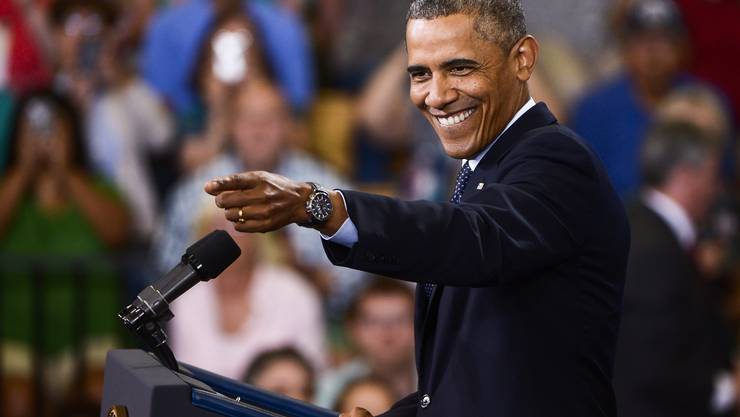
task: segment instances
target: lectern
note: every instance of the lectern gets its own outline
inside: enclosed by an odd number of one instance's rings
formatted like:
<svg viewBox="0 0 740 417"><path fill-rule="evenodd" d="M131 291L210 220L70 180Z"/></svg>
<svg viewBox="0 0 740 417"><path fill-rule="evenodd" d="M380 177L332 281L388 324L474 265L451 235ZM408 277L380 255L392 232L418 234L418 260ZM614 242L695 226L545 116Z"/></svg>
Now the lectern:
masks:
<svg viewBox="0 0 740 417"><path fill-rule="evenodd" d="M179 364L179 371L174 371L164 365L154 356L142 350L113 350L108 353L105 372L104 392L101 409L101 417L208 417L221 416L244 417L337 417L338 413L272 393L184 364Z"/></svg>
<svg viewBox="0 0 740 417"><path fill-rule="evenodd" d="M190 366L178 363L168 344L164 324L174 317L169 307L171 302L199 282L204 282L216 277L241 254L240 248L225 231L219 230L211 233L188 248L182 257L181 262L160 280L141 291L134 301L123 309L118 315L124 326L137 336L153 354L140 350L112 350L107 356L101 417L204 417L221 416L244 417L338 417L337 413L266 391Z"/></svg>

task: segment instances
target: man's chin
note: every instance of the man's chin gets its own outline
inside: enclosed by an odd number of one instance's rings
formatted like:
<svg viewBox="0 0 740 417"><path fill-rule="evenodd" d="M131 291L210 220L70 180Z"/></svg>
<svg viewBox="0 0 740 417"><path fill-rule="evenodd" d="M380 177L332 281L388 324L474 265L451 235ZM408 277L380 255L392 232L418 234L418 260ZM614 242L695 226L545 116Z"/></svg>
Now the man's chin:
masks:
<svg viewBox="0 0 740 417"><path fill-rule="evenodd" d="M461 145L461 142L466 143L463 141L456 141L455 143L451 143L447 142L443 139L441 139L442 146L446 154L450 157L456 159L470 159L474 157L478 152L466 144Z"/></svg>

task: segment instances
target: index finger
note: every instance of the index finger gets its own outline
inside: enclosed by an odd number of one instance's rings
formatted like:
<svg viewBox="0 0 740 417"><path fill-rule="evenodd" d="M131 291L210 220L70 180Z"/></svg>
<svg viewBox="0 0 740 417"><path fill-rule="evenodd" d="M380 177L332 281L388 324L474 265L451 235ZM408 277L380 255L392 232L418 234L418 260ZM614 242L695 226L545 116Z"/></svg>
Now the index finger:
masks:
<svg viewBox="0 0 740 417"><path fill-rule="evenodd" d="M244 173L239 173L217 178L207 182L204 188L205 192L215 196L225 191L247 190L254 187L260 182L256 172L246 172Z"/></svg>

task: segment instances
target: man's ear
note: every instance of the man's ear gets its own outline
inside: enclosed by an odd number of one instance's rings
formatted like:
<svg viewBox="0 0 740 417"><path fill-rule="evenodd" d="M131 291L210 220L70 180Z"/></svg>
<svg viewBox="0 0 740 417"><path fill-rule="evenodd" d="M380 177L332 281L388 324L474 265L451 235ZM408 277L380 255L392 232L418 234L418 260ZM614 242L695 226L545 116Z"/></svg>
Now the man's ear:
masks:
<svg viewBox="0 0 740 417"><path fill-rule="evenodd" d="M516 43L510 52L510 60L512 60L515 67L516 75L520 81L525 82L529 80L534 70L538 56L539 45L536 39L531 35L526 35Z"/></svg>

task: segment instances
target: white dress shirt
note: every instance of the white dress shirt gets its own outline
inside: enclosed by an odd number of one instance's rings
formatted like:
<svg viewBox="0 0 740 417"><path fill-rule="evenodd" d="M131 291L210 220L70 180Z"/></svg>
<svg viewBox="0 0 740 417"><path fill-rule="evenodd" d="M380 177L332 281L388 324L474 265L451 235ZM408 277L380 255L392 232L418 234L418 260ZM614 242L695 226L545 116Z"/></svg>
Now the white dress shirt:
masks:
<svg viewBox="0 0 740 417"><path fill-rule="evenodd" d="M678 240L681 246L687 251L692 249L696 245L697 233L693 223L683 207L682 207L667 195L657 190L651 188L644 191L643 198L644 203L658 215L669 227Z"/></svg>
<svg viewBox="0 0 740 417"><path fill-rule="evenodd" d="M359 239L357 228L353 221L348 217L333 236L327 236L322 233L321 235L324 240L328 240L334 243L347 247L352 247ZM535 101L530 97L528 101L521 107L498 136L484 149L475 156L475 158L468 160L462 159L462 166L467 162L469 164L471 171L474 171L481 160L503 134L521 117L529 110L536 105ZM346 201L343 194L340 192L346 210Z"/></svg>

